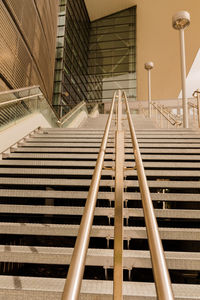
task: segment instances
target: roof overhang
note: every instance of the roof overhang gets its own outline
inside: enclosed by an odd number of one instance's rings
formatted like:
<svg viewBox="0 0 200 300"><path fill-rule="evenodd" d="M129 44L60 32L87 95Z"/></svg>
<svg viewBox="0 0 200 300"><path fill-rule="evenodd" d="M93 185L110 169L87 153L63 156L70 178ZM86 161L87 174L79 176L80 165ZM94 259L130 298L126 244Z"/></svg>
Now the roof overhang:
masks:
<svg viewBox="0 0 200 300"><path fill-rule="evenodd" d="M98 19L109 15L128 8L131 7L136 4L136 1L132 0L89 0L85 0L85 2L88 12L91 22Z"/></svg>

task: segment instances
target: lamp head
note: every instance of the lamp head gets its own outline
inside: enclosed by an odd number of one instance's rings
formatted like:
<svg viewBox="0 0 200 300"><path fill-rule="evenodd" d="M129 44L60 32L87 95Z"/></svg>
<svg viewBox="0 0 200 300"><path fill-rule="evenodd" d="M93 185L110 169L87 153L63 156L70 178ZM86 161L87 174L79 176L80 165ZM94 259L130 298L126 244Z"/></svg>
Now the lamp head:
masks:
<svg viewBox="0 0 200 300"><path fill-rule="evenodd" d="M152 62L148 62L144 64L144 66L146 70L149 70L153 69L154 65L154 63Z"/></svg>
<svg viewBox="0 0 200 300"><path fill-rule="evenodd" d="M173 28L178 30L183 29L188 26L190 25L190 14L186 11L180 11L176 13L172 18L172 24Z"/></svg>

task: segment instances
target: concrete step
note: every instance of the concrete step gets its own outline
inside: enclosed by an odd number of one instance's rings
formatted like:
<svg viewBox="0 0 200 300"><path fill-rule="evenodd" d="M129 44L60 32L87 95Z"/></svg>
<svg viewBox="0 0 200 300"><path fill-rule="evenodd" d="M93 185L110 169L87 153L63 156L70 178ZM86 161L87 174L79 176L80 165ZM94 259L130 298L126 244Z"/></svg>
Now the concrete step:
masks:
<svg viewBox="0 0 200 300"><path fill-rule="evenodd" d="M4 177L0 177L0 184L9 185L36 185L36 186L40 185L44 185L51 186L51 185L58 186L85 186L89 187L91 183L91 179L67 179L59 178L61 179L55 178L56 179L40 178L16 178ZM100 182L100 186L114 187L114 181L112 180L101 180Z"/></svg>
<svg viewBox="0 0 200 300"><path fill-rule="evenodd" d="M80 153L78 157L77 158L77 154L70 153L66 154L52 153L10 153L12 154L7 154L3 155L3 158L10 157L8 158L17 159L19 158L24 159L56 159L54 160L63 159L73 159L82 160L80 159L87 160L96 160L98 155L97 153L95 154L91 153L91 154ZM188 155L180 154L182 155L176 154L166 155L166 153L160 154L161 155L153 154L142 154L142 159L145 160L161 160L165 161L167 160L172 161L176 160L185 161L200 161L200 152L199 155L191 155L189 152ZM105 154L105 160L114 160L115 158L114 154ZM127 153L125 159L127 160L134 160L134 156Z"/></svg>
<svg viewBox="0 0 200 300"><path fill-rule="evenodd" d="M56 198L63 199L61 198L68 199L72 199L70 200L76 201L76 199L86 199L88 194L88 192L80 191L76 191L76 196L73 191L64 191L44 190L38 190L34 189L34 191L30 190L24 190L16 189L18 190L8 189L0 189L0 196L3 197L9 197L28 198ZM112 192L98 192L98 199L103 199L114 200L114 193ZM75 195L76 198L74 198Z"/></svg>
<svg viewBox="0 0 200 300"><path fill-rule="evenodd" d="M200 187L200 181L167 181L160 179L162 180L157 179L159 180L147 180L147 181L149 188L179 188L186 189L184 188L199 189ZM138 181L134 180L126 180L125 183L125 187L139 187L139 185ZM1 178L0 181L1 183Z"/></svg>
<svg viewBox="0 0 200 300"><path fill-rule="evenodd" d="M4 177L0 177L0 184L5 185L33 185L40 186L38 185L55 186L84 186L89 187L91 183L91 179L62 179L64 178L59 179L55 178L56 179L42 178L18 178ZM184 188L182 189L188 188L199 189L200 187L200 181L178 181L148 180L148 184L150 188ZM114 187L115 182L114 181L114 180L101 179L100 184L100 186L109 187ZM139 187L139 184L137 180L126 180L124 184L125 187Z"/></svg>
<svg viewBox="0 0 200 300"><path fill-rule="evenodd" d="M1 188L0 191L0 197L7 197L11 198L15 197L20 198L49 198L70 199L74 201L77 199L86 199L89 192L80 191L76 191L76 198L74 198L74 191L65 191L43 190L38 190L34 189L34 191L25 189L22 190L18 189L17 190L13 189L5 189ZM151 193L151 199L154 201L167 201L196 202L200 202L200 197L197 191L197 194L165 193ZM114 192L98 192L98 200L106 199L114 202ZM126 192L124 195L124 201L129 200L141 200L141 196L140 193L130 193Z"/></svg>
<svg viewBox="0 0 200 300"><path fill-rule="evenodd" d="M18 276L0 276L0 296L2 300L30 299L35 300L42 300L46 299L51 300L60 300L62 295L65 279L55 278L26 277ZM113 281L89 280L83 280L81 288L80 300L113 300ZM155 300L157 299L155 287L154 283L140 282L123 282L123 300ZM176 300L200 300L200 286L188 284L174 284L172 285Z"/></svg>
<svg viewBox="0 0 200 300"><path fill-rule="evenodd" d="M86 144L89 143L97 143L97 142L101 143L102 139L101 137L97 138L89 138L91 139L83 138L78 138L74 137L74 139L69 137L69 138L62 137L56 138L56 136L54 137L46 137L40 136L42 137L32 137L27 140L30 142L40 142L44 143L48 142L54 143L61 142L78 143L82 142ZM114 142L114 137L110 137L109 139L110 143L111 141Z"/></svg>
<svg viewBox="0 0 200 300"><path fill-rule="evenodd" d="M42 175L47 176L54 175L52 176L59 175L78 176L82 175L89 176L93 175L94 169L90 169L84 168L85 169L71 168L67 169L67 167L64 169L49 168L45 168L45 166L42 168L17 168L13 166L9 168L0 167L0 174L8 174L12 175L16 174L21 175ZM174 177L189 177L196 178L200 177L200 172L197 170L182 170L181 172L176 170L146 170L145 172L146 176L161 177L165 177L169 178ZM125 169L125 176L137 176L137 170L135 170ZM110 170L104 169L102 171L102 175L105 176L114 176L114 170Z"/></svg>
<svg viewBox="0 0 200 300"><path fill-rule="evenodd" d="M14 159L16 160L0 160L0 166L16 166L20 168L25 166L38 168L39 167L53 167L62 168L75 167L88 168L86 167L92 168L96 165L96 161L79 161L74 159L74 160L65 161L47 160L25 160L27 159L20 160ZM174 162L168 161L158 161L160 160L152 162L150 161L144 161L143 163L145 168L156 169L160 168L165 169L181 169L181 173L183 169L200 169L200 163L196 162L192 162L179 161L181 162L173 161ZM134 162L132 161L125 161L124 166L127 167L132 167L134 166ZM106 161L103 166L114 166L114 161Z"/></svg>
<svg viewBox="0 0 200 300"><path fill-rule="evenodd" d="M67 137L65 136L51 135L53 136L45 135L38 135L28 139L29 142L49 142L54 143L61 142L78 143L82 142L87 144L88 143L100 143L102 139L102 136L97 137L87 136L83 137L83 136L78 137L76 136L71 136ZM172 138L172 136L168 138L163 137L159 138L155 137L155 138L150 137L152 136L146 137L142 137L142 136L137 138L139 143L141 142L146 143L152 143L152 141L155 143L162 143L160 144L167 143L190 143L199 144L200 140L199 135L195 138L191 138L176 137ZM125 136L125 142L127 142L131 143L132 141L130 136L128 135L129 136ZM110 136L108 140L110 142L114 142L115 137L114 136Z"/></svg>
<svg viewBox="0 0 200 300"><path fill-rule="evenodd" d="M94 168L96 164L96 162L95 160L91 161L69 160L71 161L53 160L33 160L28 160L22 159L24 160L20 160L14 159L16 160L0 160L0 166L15 166L22 167L26 166L33 167L55 167L59 168L72 167L81 167L88 168L86 167ZM113 165L113 162L109 162L109 165Z"/></svg>
<svg viewBox="0 0 200 300"><path fill-rule="evenodd" d="M11 148L11 152L14 153L74 153L90 153L94 154L95 153L99 153L99 148L91 148L93 147L83 148L79 147L75 148L67 148L69 147L62 148L56 147L58 148L52 147L42 147L38 148L32 147L22 147L18 148ZM140 153L153 153L151 154L157 153L164 154L162 153L175 154L200 154L200 149L180 149L174 148L175 149L166 148L168 149L157 148L159 149L152 148L148 147L150 148L140 148ZM106 149L106 153L115 153L115 149L113 146L112 148L108 147ZM133 150L131 146L129 149L125 148L125 153L128 154L133 153Z"/></svg>
<svg viewBox="0 0 200 300"><path fill-rule="evenodd" d="M15 214L42 214L49 215L47 214L54 215L66 215L82 216L84 211L84 207L68 206L51 206L45 205L41 206L37 205L14 205L0 204L0 213ZM154 209L155 215L158 218L168 218L172 219L176 218L185 219L199 219L199 210L173 209ZM143 217L143 209L135 208L123 208L123 214L124 218L135 217ZM104 216L110 218L114 218L114 208L102 207L96 207L94 216Z"/></svg>
<svg viewBox="0 0 200 300"><path fill-rule="evenodd" d="M55 176L58 175L62 176L66 175L73 176L81 176L79 175L86 176L90 176L93 174L94 170L92 169L67 169L45 168L34 168L36 169L30 168L17 168L12 166L9 168L1 168L0 166L0 174L7 174L29 175L47 175L45 176L51 175ZM106 169L102 170L102 175L107 175L112 176L114 173L114 171L110 170L104 170Z"/></svg>
<svg viewBox="0 0 200 300"><path fill-rule="evenodd" d="M181 133L188 133L199 134L200 132L200 130L197 128L168 128L170 129L164 128L157 128L149 129L151 128L148 128L144 129L137 129L136 132L161 132L163 133L168 132L176 133L174 132ZM93 127L88 128L81 126L83 127L75 128L44 128L46 127L40 128L39 132L44 132L42 131L51 132L56 132L54 131L61 132L81 132L79 133L86 132L92 132L90 131L97 132L104 132L105 127L103 128L91 128ZM115 131L115 129L111 128L110 130L111 132Z"/></svg>
<svg viewBox="0 0 200 300"><path fill-rule="evenodd" d="M72 225L50 224L46 224L24 223L15 223L1 222L0 231L1 234L18 234L23 235L56 236L71 236L76 237L78 233L79 225ZM161 239L168 240L175 240L196 241L200 240L200 228L168 228L160 227L159 230ZM146 227L130 227L124 226L124 240L137 239L146 239ZM109 239L114 239L114 226L98 226L96 225L92 227L91 233L90 237L103 237Z"/></svg>
<svg viewBox="0 0 200 300"><path fill-rule="evenodd" d="M43 143L39 142L37 143L26 141L26 143L22 142L20 142L18 146L23 147L41 148L39 147L47 148L49 147L54 148L58 148L56 147L63 148L71 148L73 149L79 147L84 148L88 148L92 147L95 148L99 148L101 144L100 142L96 143L66 143L59 143L61 142L53 143ZM199 144L181 143L172 144L166 143L167 144L153 143L144 143L140 142L139 145L140 149L143 148L157 148L161 149L166 148L166 149L170 148L174 148L183 149L181 148L188 149L200 149L200 142ZM132 142L125 143L125 148L132 148ZM112 148L115 147L115 143L109 143L108 141L107 146L108 148Z"/></svg>
<svg viewBox="0 0 200 300"><path fill-rule="evenodd" d="M56 147L58 148L52 147L45 148L41 147L39 148L29 147L22 147L18 148L13 148L12 147L11 152L17 153L21 153L25 152L26 153L74 153L72 154L79 153L99 153L99 149L98 147L94 148L90 147L84 148L79 147L69 148L68 147L62 148ZM115 151L114 147L111 148L107 147L106 149L106 153L114 153ZM194 151L197 149L193 149L190 151Z"/></svg>
<svg viewBox="0 0 200 300"><path fill-rule="evenodd" d="M54 160L63 159L76 159L80 161L82 159L93 160L91 159L96 160L98 155L97 153L95 154L86 154L82 153L78 155L78 158L76 152L74 155L73 153L63 154L55 153L57 154L52 153L48 154L49 153L12 153L8 155L7 154L3 156L4 158L7 157L15 159L19 158L26 159L56 159ZM112 154L106 154L105 157L105 159L114 159L114 155Z"/></svg>
<svg viewBox="0 0 200 300"><path fill-rule="evenodd" d="M49 247L25 246L0 245L0 250L1 262L25 263L42 264L70 265L71 257L73 252L73 248ZM168 268L172 270L194 270L199 271L200 267L200 253L190 252L165 252L165 256L167 261ZM123 250L123 268L130 270L133 268L152 268L151 260L149 251L131 250ZM105 268L113 268L113 258L114 250L110 249L93 249L89 248L87 253L86 266L102 266Z"/></svg>

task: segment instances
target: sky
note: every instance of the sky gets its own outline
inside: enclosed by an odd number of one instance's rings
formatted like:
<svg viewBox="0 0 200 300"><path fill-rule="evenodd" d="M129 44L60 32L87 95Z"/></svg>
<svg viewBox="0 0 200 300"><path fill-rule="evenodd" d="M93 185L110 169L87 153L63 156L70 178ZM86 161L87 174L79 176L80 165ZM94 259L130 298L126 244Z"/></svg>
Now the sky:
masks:
<svg viewBox="0 0 200 300"><path fill-rule="evenodd" d="M191 98L193 93L196 89L200 89L200 47L199 49L196 56L194 61L188 74L186 81L186 94L187 98ZM183 97L182 96L182 92L181 91L178 97L179 98Z"/></svg>

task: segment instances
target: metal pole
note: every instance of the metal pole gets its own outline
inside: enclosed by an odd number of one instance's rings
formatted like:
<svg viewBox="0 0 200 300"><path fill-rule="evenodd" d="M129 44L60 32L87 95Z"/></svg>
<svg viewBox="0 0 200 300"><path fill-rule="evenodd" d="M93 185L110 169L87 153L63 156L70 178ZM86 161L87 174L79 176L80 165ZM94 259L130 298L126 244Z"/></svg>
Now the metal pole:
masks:
<svg viewBox="0 0 200 300"><path fill-rule="evenodd" d="M197 108L198 122L198 126L200 129L200 93L198 90L197 93Z"/></svg>
<svg viewBox="0 0 200 300"><path fill-rule="evenodd" d="M156 126L158 126L158 114L157 107L155 107L155 111L156 121Z"/></svg>
<svg viewBox="0 0 200 300"><path fill-rule="evenodd" d="M105 130L97 160L91 183L84 211L79 229L77 238L70 265L62 296L62 300L78 300L85 266L85 263L88 247L93 220L96 203L101 175L104 159L109 132L110 127L112 119L114 105L115 99L115 94L112 101L109 117L107 121Z"/></svg>
<svg viewBox="0 0 200 300"><path fill-rule="evenodd" d="M160 114L160 128L163 128L163 109L161 104L161 108L159 109L161 109Z"/></svg>
<svg viewBox="0 0 200 300"><path fill-rule="evenodd" d="M115 133L115 143L116 153L115 158L116 156L115 163L115 207L114 230L114 277L113 292L114 300L123 300L123 294L122 290L123 286L123 211L124 189L124 132L122 129L122 110L121 91L119 90L118 104L117 115L117 129Z"/></svg>
<svg viewBox="0 0 200 300"><path fill-rule="evenodd" d="M152 70L148 69L148 117L150 118L152 117L151 106L151 71Z"/></svg>
<svg viewBox="0 0 200 300"><path fill-rule="evenodd" d="M184 128L188 128L188 111L187 106L186 89L186 70L185 53L185 46L184 33L184 29L181 29L179 30L180 34L180 42L181 60L181 69L182 87L182 99L183 117L183 126Z"/></svg>
<svg viewBox="0 0 200 300"><path fill-rule="evenodd" d="M169 121L167 119L167 128L169 128ZM168 111L167 116L169 120L170 113Z"/></svg>
<svg viewBox="0 0 200 300"><path fill-rule="evenodd" d="M150 193L148 186L143 164L137 140L132 120L128 103L125 93L124 94L128 121L132 140L134 154L137 170L140 190L143 208L147 234L151 256L154 276L156 286L157 294L159 300L174 300L174 298L170 279L169 274L167 267L163 249L161 240L159 234L158 227L151 198Z"/></svg>

